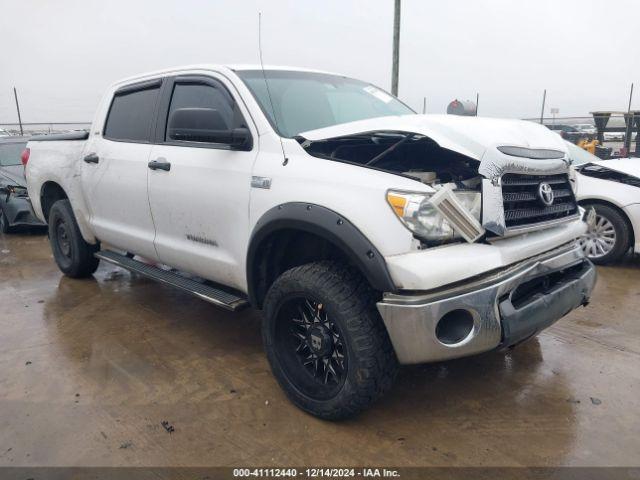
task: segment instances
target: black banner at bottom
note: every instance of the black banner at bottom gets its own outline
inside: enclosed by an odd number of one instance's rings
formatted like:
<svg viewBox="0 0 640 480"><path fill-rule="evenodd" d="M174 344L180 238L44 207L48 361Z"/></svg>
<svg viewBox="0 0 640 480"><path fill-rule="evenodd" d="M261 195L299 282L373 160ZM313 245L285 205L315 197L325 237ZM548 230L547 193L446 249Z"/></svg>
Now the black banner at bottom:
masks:
<svg viewBox="0 0 640 480"><path fill-rule="evenodd" d="M324 479L386 479L421 480L491 480L500 479L529 480L640 480L640 467L465 467L183 467L4 467L0 467L0 480L82 480L86 479L99 480L159 480L163 479L190 480L245 479L299 479L303 480Z"/></svg>

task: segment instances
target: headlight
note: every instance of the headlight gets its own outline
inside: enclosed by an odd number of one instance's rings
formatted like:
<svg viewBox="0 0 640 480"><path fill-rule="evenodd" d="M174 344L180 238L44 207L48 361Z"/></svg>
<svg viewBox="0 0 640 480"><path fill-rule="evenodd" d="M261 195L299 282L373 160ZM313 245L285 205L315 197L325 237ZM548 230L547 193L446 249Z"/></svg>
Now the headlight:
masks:
<svg viewBox="0 0 640 480"><path fill-rule="evenodd" d="M429 200L434 194L427 193L392 191L387 192L387 200L398 217L406 227L418 237L430 242L448 242L463 236L455 230L451 222L441 214ZM480 220L481 208L481 193L473 191L455 191L454 195L467 212L478 221Z"/></svg>

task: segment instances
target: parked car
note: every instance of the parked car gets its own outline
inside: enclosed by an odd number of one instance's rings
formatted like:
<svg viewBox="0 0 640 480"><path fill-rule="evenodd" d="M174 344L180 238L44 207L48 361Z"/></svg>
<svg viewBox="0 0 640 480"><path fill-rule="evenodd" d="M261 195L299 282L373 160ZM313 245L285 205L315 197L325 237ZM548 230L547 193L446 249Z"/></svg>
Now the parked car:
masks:
<svg viewBox="0 0 640 480"><path fill-rule="evenodd" d="M575 124L572 126L585 135L590 137L594 137L597 133L597 130L595 126L591 124Z"/></svg>
<svg viewBox="0 0 640 480"><path fill-rule="evenodd" d="M549 129L559 134L562 138L571 142L575 144L580 140L586 137L585 133L573 126L564 124L554 124L550 125L546 125Z"/></svg>
<svg viewBox="0 0 640 480"><path fill-rule="evenodd" d="M522 121L453 116L420 116L393 96L368 83L335 74L278 68L200 66L152 73L119 82L110 87L99 106L89 133L35 138L28 144L27 182L37 216L48 221L52 252L60 270L72 278L92 275L101 259L143 274L232 311L251 305L263 311L262 333L266 353L275 377L295 405L323 419L348 418L365 408L391 386L398 365L440 361L515 345L533 336L588 300L597 278L593 265L585 258L577 239L587 230L568 179L569 165L564 141L540 125ZM166 265L174 269L150 267L148 261Z"/></svg>
<svg viewBox="0 0 640 480"><path fill-rule="evenodd" d="M625 137L625 133L622 131L615 131L613 132L605 132L603 133L603 137L605 141L624 141Z"/></svg>
<svg viewBox="0 0 640 480"><path fill-rule="evenodd" d="M44 225L33 213L27 191L23 165L21 161L21 156L26 147L29 137L12 136L5 138L0 138L0 232L9 233L17 226L40 226Z"/></svg>
<svg viewBox="0 0 640 480"><path fill-rule="evenodd" d="M631 249L640 254L640 158L631 158L603 160L568 142L569 153L577 173L577 199L582 207L595 210L595 221L590 224L587 232L582 241L584 252L589 259L598 264L605 264L618 260Z"/></svg>

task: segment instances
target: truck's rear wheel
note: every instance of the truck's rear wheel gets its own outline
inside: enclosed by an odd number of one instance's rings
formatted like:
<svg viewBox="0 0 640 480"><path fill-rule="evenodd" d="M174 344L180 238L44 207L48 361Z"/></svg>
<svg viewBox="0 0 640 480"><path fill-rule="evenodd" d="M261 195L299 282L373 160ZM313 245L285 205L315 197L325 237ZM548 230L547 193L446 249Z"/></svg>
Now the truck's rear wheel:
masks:
<svg viewBox="0 0 640 480"><path fill-rule="evenodd" d="M320 418L334 420L351 417L365 408L391 387L397 370L397 360L385 328L375 306L375 295L364 278L354 269L328 261L321 261L290 269L280 276L269 289L264 303L263 340L273 373L292 402L302 409Z"/></svg>
<svg viewBox="0 0 640 480"><path fill-rule="evenodd" d="M65 199L56 201L51 208L48 219L49 238L54 258L60 270L66 275L73 278L80 278L89 276L96 271L100 260L93 256L98 247L85 242L80 232L71 207L69 200Z"/></svg>

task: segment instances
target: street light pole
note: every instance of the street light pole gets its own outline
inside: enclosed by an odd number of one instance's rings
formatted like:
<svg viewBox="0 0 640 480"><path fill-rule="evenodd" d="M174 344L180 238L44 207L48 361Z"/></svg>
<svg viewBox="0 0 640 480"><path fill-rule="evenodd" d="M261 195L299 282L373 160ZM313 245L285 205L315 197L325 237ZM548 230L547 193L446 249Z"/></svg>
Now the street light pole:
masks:
<svg viewBox="0 0 640 480"><path fill-rule="evenodd" d="M394 96L398 95L399 60L400 25L401 9L401 0L395 0L394 13L393 40L392 74L391 91Z"/></svg>

